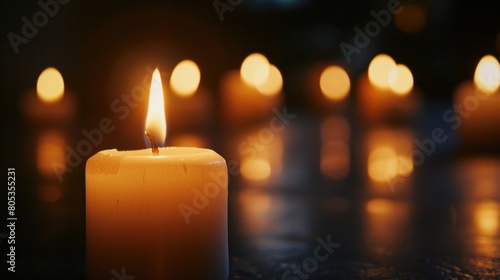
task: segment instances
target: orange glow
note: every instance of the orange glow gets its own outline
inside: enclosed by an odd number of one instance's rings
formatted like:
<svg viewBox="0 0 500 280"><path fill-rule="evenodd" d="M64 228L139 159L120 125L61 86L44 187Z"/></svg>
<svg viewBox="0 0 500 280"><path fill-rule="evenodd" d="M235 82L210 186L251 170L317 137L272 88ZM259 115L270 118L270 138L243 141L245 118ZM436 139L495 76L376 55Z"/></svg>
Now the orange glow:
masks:
<svg viewBox="0 0 500 280"><path fill-rule="evenodd" d="M395 14L395 24L401 31L409 33L415 33L421 31L425 25L427 20L427 16L425 8L420 5L413 3L407 3L402 4L404 9L399 13Z"/></svg>
<svg viewBox="0 0 500 280"><path fill-rule="evenodd" d="M62 186L58 185L52 185L48 184L50 185L42 185L38 187L38 196L41 202L55 202L59 200L62 196L63 192L62 190Z"/></svg>
<svg viewBox="0 0 500 280"><path fill-rule="evenodd" d="M238 193L238 204L240 208L241 214L240 218L246 233L261 233L269 230L270 217L272 216L268 214L272 211L272 200L270 196L266 193L258 191L248 189L244 189Z"/></svg>
<svg viewBox="0 0 500 280"><path fill-rule="evenodd" d="M331 100L336 101L343 100L348 94L350 90L350 80L348 75L346 71L342 68L338 66L329 66L323 70L319 80L321 90L324 96Z"/></svg>
<svg viewBox="0 0 500 280"><path fill-rule="evenodd" d="M395 61L388 55L384 54L380 54L372 59L368 68L368 75L370 83L381 89L388 89L389 87L388 81L390 72L396 65Z"/></svg>
<svg viewBox="0 0 500 280"><path fill-rule="evenodd" d="M498 89L500 85L500 67L499 63L495 57L491 55L485 55L479 62L474 75L474 82L476 86L479 90L485 94L491 94L495 93Z"/></svg>
<svg viewBox="0 0 500 280"><path fill-rule="evenodd" d="M48 67L41 73L38 79L37 84L37 95L43 102L50 103L54 103L62 99L64 94L64 81L60 72L56 69L52 67Z"/></svg>
<svg viewBox="0 0 500 280"><path fill-rule="evenodd" d="M146 121L146 130L150 132L155 138L159 146L163 146L166 138L166 124L165 109L162 83L160 73L158 69L155 69L152 78L150 91L148 111Z"/></svg>
<svg viewBox="0 0 500 280"><path fill-rule="evenodd" d="M389 248L393 248L399 244L401 240L407 238L407 234L409 230L409 218L410 208L408 202L398 201L387 199L378 198L368 200L365 205L366 212L364 218L364 242L367 247L365 252L369 254L373 253L377 255L383 254Z"/></svg>
<svg viewBox="0 0 500 280"><path fill-rule="evenodd" d="M393 67L389 73L388 80L389 87L395 94L400 95L406 95L410 93L413 88L413 77L411 72L407 66L399 64Z"/></svg>
<svg viewBox="0 0 500 280"><path fill-rule="evenodd" d="M385 214L390 213L393 209L393 202L387 199L371 199L367 202L366 207L366 209L369 213L374 214Z"/></svg>
<svg viewBox="0 0 500 280"><path fill-rule="evenodd" d="M321 126L321 140L322 142L320 168L322 173L327 177L335 179L340 179L346 177L350 171L350 150L349 146L350 132L350 126L346 119L341 117L330 117L323 122Z"/></svg>
<svg viewBox="0 0 500 280"><path fill-rule="evenodd" d="M248 56L243 62L241 66L240 74L242 79L247 85L251 86L255 86L261 84L265 82L269 74L270 66L268 59L263 55L259 53L253 53Z"/></svg>
<svg viewBox="0 0 500 280"><path fill-rule="evenodd" d="M496 236L499 229L500 217L500 208L498 204L492 201L485 201L478 204L475 211L474 218L475 216L475 221L479 231L482 235L489 236Z"/></svg>
<svg viewBox="0 0 500 280"><path fill-rule="evenodd" d="M256 83L255 86L258 91L264 95L271 96L278 94L281 90L283 85L283 81L282 76L279 70L276 66L272 65L269 65L268 75L263 83Z"/></svg>
<svg viewBox="0 0 500 280"><path fill-rule="evenodd" d="M263 180L269 178L271 174L271 167L270 163L266 159L258 158L250 158L243 161L241 165L241 175L247 179L254 180Z"/></svg>
<svg viewBox="0 0 500 280"><path fill-rule="evenodd" d="M369 155L368 162L368 173L370 178L378 182L385 182L397 176L398 164L397 155L393 148L386 146L376 147Z"/></svg>
<svg viewBox="0 0 500 280"><path fill-rule="evenodd" d="M40 173L46 176L54 176L55 174L52 165L54 163L59 163L64 165L65 161L65 140L63 134L57 131L48 131L43 133L38 140L37 151L37 167Z"/></svg>
<svg viewBox="0 0 500 280"><path fill-rule="evenodd" d="M368 136L368 150L367 171L368 175L373 181L381 183L388 182L399 176L406 177L412 173L414 168L413 161L411 157L413 149L412 136L405 131L395 131L388 129L382 129Z"/></svg>
<svg viewBox="0 0 500 280"><path fill-rule="evenodd" d="M191 60L184 60L179 63L174 69L172 73L170 81L170 85L174 92L180 96L185 97L191 96L197 91L200 82L201 76L199 68L196 63Z"/></svg>

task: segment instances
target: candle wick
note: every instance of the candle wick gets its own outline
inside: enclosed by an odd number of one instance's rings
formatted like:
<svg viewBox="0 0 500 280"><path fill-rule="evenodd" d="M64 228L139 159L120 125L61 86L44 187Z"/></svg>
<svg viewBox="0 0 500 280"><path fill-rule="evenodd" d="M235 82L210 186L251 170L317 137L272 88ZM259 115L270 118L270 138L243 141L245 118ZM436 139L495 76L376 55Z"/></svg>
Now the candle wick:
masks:
<svg viewBox="0 0 500 280"><path fill-rule="evenodd" d="M154 137L150 132L146 130L145 133L149 140L150 141L153 155L159 155L159 151L158 146Z"/></svg>

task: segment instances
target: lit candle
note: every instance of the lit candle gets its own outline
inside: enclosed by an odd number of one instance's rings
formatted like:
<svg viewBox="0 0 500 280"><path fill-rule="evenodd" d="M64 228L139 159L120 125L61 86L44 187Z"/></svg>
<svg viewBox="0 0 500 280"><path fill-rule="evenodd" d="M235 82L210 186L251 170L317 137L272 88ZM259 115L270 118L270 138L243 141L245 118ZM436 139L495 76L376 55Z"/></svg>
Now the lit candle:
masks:
<svg viewBox="0 0 500 280"><path fill-rule="evenodd" d="M498 150L498 144L500 141L500 133L498 129L500 126L500 94L499 90L500 82L500 65L496 58L490 55L486 55L480 60L477 66L474 76L474 82L470 81L465 81L458 86L455 92L453 109L455 114L446 116L446 121L450 122L453 129L458 129L460 134L460 141L463 148L475 150L490 150L488 149Z"/></svg>
<svg viewBox="0 0 500 280"><path fill-rule="evenodd" d="M22 103L24 113L29 120L35 122L52 122L63 123L71 121L75 115L77 106L75 96L65 88L63 78L59 71L52 67L47 67L40 75L37 82L36 90L36 94L32 91L28 92L23 98Z"/></svg>
<svg viewBox="0 0 500 280"><path fill-rule="evenodd" d="M161 145L166 136L166 125L161 80L158 69L154 71L152 81L146 127L147 135L151 142L152 149L130 151L104 150L91 157L87 162L86 173L87 273L89 279L109 279L116 275L131 275L141 279L228 279L227 210L227 170L225 160L211 149L173 147L157 148L156 141Z"/></svg>
<svg viewBox="0 0 500 280"><path fill-rule="evenodd" d="M385 54L380 54L373 58L368 69L368 73L362 75L358 84L358 99L359 111L362 119L365 123L410 121L414 118L419 107L420 101L419 96L413 88L413 77L410 70L404 65L398 64L389 56Z"/></svg>
<svg viewBox="0 0 500 280"><path fill-rule="evenodd" d="M223 113L224 120L227 124L235 126L244 125L255 121L262 120L272 115L272 109L281 105L282 101L282 96L281 92L283 83L282 75L277 67L269 63L266 57L261 54L255 53L248 56L243 62L239 74L236 70L228 73L222 78L221 85L221 89Z"/></svg>
<svg viewBox="0 0 500 280"><path fill-rule="evenodd" d="M351 82L348 74L342 67L335 65L317 65L311 72L307 89L308 94L311 94L309 101L311 104L315 114L323 114L340 113L346 110L346 100L351 88Z"/></svg>
<svg viewBox="0 0 500 280"><path fill-rule="evenodd" d="M213 119L213 99L211 93L206 89L200 86L201 74L198 66L193 60L183 60L173 69L170 81L170 89L171 93L168 105L168 117L171 121L170 130L178 130L182 131L197 130L208 127Z"/></svg>

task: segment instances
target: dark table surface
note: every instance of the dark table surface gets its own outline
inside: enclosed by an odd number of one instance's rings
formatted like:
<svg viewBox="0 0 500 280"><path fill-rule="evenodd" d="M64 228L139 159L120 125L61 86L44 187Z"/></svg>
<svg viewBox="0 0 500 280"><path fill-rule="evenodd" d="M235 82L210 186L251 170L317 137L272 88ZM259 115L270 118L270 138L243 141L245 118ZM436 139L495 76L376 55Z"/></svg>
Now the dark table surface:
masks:
<svg viewBox="0 0 500 280"><path fill-rule="evenodd" d="M378 182L368 175L370 154L379 145L392 148L403 156L414 150L413 140L428 134L430 125L419 125L417 129L401 128L363 128L340 116L323 119L315 118L299 113L299 117L295 119L282 131L273 134L251 160L258 159L267 163L265 171L230 174L229 193L229 223L230 279L500 279L500 158L489 155L463 155L456 151L456 135L450 134L450 143L439 147L418 166L396 166L399 174L389 182ZM84 165L65 175L65 180L59 184L47 184L37 173L33 155L34 137L38 132L31 130L20 136L26 148L21 159L12 159L12 167L16 167L18 215L17 242L17 276L21 279L85 279L85 202ZM229 161L244 165L247 160L237 151L239 143L269 126L265 123L249 130L225 133L204 139ZM331 244L331 252L318 258L315 249L325 243ZM264 176L268 170L270 175L260 180L248 179L256 174ZM2 260L7 249L2 238ZM79 137L69 138L68 142L75 143ZM334 125L335 129L326 129L327 125Z"/></svg>

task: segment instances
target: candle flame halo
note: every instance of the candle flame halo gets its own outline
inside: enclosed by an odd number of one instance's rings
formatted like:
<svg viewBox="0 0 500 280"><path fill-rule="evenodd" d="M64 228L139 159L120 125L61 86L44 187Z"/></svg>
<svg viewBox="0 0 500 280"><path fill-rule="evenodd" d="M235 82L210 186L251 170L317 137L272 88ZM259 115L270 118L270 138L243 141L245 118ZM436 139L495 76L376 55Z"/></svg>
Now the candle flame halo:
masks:
<svg viewBox="0 0 500 280"><path fill-rule="evenodd" d="M346 71L341 67L333 65L324 69L320 77L319 81L321 90L324 96L330 100L335 101L340 101L346 98L350 90L350 86L351 86L349 77Z"/></svg>
<svg viewBox="0 0 500 280"><path fill-rule="evenodd" d="M388 80L388 84L390 89L397 95L406 95L410 93L413 88L414 80L411 72L409 68L402 64L398 64L394 67L393 67L389 73Z"/></svg>
<svg viewBox="0 0 500 280"><path fill-rule="evenodd" d="M500 84L500 66L498 60L494 56L490 55L485 55L479 62L474 75L474 82L476 86L482 93L487 94L492 94L496 92L499 88Z"/></svg>
<svg viewBox="0 0 500 280"><path fill-rule="evenodd" d="M250 86L254 86L265 83L266 80L269 74L270 68L270 64L267 58L263 54L257 53L253 53L246 57L241 66L240 74L242 79L246 84Z"/></svg>
<svg viewBox="0 0 500 280"><path fill-rule="evenodd" d="M42 71L37 81L37 95L43 102L50 103L54 103L62 99L64 94L64 81L62 76L56 68L52 67L49 67Z"/></svg>
<svg viewBox="0 0 500 280"><path fill-rule="evenodd" d="M381 89L389 89L389 79L388 79L390 71L397 65L393 58L386 54L379 54L373 58L369 65L368 70L368 76L371 83L372 84Z"/></svg>
<svg viewBox="0 0 500 280"><path fill-rule="evenodd" d="M186 97L194 95L198 88L200 83L201 76L200 71L198 65L194 61L190 60L183 60L175 67L172 73L170 81L170 85L174 92L178 95L182 97Z"/></svg>
<svg viewBox="0 0 500 280"><path fill-rule="evenodd" d="M146 126L145 130L153 136L159 146L164 146L164 144L166 137L167 126L166 123L165 104L164 99L163 88L160 73L157 67L153 73L152 77L149 100L148 110L146 120Z"/></svg>

